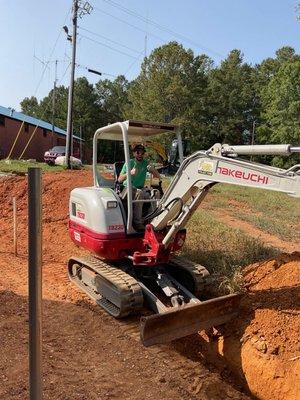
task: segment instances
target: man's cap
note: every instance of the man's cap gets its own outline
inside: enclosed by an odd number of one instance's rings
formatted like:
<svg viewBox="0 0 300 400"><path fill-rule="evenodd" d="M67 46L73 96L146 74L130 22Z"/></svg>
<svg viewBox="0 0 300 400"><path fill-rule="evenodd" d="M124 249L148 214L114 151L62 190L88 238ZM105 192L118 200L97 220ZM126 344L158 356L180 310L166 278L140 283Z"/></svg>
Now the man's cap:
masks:
<svg viewBox="0 0 300 400"><path fill-rule="evenodd" d="M134 152L138 150L141 150L145 152L145 148L144 145L140 144L136 144L135 146L134 144L133 151Z"/></svg>

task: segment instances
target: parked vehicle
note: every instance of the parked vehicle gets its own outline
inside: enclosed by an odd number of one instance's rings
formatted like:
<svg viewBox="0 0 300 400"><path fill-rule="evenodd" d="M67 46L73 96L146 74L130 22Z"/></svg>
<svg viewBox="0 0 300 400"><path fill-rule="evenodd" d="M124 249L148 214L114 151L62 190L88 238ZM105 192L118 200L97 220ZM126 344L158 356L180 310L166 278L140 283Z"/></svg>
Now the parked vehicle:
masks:
<svg viewBox="0 0 300 400"><path fill-rule="evenodd" d="M50 165L55 165L55 160L58 158L56 157L65 156L66 152L66 147L64 146L54 146L53 148L45 152L44 157L45 164L46 163ZM74 149L74 153L73 156L77 158L80 158L79 149Z"/></svg>

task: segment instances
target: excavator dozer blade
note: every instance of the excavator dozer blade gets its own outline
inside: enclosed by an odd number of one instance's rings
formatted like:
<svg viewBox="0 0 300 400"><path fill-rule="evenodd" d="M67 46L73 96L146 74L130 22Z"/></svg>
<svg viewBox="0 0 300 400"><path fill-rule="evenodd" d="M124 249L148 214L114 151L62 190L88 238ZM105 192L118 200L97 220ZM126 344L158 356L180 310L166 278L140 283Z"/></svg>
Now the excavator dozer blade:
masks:
<svg viewBox="0 0 300 400"><path fill-rule="evenodd" d="M227 322L234 317L238 315L241 296L241 294L233 294L204 301L198 304L190 305L163 313L141 318L141 322L140 331L142 343L147 347L156 344L165 343L197 332L203 329L206 329L223 324Z"/></svg>

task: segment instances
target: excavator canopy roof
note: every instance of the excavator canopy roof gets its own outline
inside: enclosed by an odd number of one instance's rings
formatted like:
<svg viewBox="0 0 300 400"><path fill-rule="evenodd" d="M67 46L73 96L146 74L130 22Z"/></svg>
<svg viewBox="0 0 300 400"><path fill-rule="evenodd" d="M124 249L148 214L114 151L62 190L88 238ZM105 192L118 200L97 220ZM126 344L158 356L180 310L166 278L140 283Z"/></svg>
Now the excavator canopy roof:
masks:
<svg viewBox="0 0 300 400"><path fill-rule="evenodd" d="M176 133L178 126L165 123L155 123L143 121L135 120L128 120L121 123L121 124L126 126L127 130L128 142L139 142L144 140L148 137L158 135L164 133L170 132ZM120 123L115 123L98 129L95 134L100 139L109 140L113 140L122 141L123 139L122 131L120 127Z"/></svg>

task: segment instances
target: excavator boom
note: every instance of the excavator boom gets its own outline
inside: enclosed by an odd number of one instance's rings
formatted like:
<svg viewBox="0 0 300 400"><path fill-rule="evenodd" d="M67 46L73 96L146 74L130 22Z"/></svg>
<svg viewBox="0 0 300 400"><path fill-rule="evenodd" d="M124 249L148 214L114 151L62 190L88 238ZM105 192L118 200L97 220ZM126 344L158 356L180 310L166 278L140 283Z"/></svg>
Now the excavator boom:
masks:
<svg viewBox="0 0 300 400"><path fill-rule="evenodd" d="M156 216L150 222L156 232L169 227L168 232L164 238L163 245L167 247L179 231L184 228L186 224L200 204L211 187L218 182L282 192L295 197L300 197L300 165L296 165L287 170L256 163L236 157L239 155L286 154L293 152L300 152L300 147L292 147L288 145L254 146L232 146L216 144L209 151L199 151L185 159L157 207Z"/></svg>

